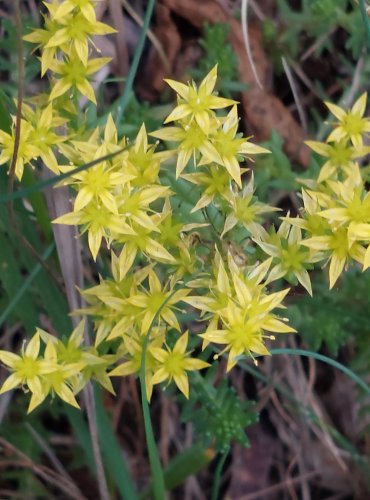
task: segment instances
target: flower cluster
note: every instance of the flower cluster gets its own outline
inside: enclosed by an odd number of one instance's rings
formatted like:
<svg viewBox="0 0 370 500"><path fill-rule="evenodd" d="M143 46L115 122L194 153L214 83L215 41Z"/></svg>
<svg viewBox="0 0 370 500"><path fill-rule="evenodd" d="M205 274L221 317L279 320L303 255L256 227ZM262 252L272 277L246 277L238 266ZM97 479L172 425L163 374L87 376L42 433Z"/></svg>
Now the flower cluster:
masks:
<svg viewBox="0 0 370 500"><path fill-rule="evenodd" d="M111 356L102 356L93 348L82 347L85 324L83 320L71 334L68 341L64 342L38 328L33 336L27 344L22 346L20 355L5 351L0 351L0 360L11 373L0 389L0 394L18 387L31 392L31 398L28 409L29 413L42 403L49 394L56 395L70 405L79 408L75 396L86 384L90 379L95 379L107 390L114 393L112 385L106 371ZM45 345L44 352L40 356L41 340Z"/></svg>
<svg viewBox="0 0 370 500"><path fill-rule="evenodd" d="M273 265L268 278L269 283L283 277L293 284L299 283L312 295L311 281L307 270L312 269L315 263L329 263L329 286L332 288L345 268L353 261L362 265L362 269L366 270L370 265L370 194L367 190L362 174L361 164L370 150L363 142L370 130L370 120L364 117L367 96L364 92L350 110L346 111L334 104L326 103L328 108L338 121L331 124L333 129L325 142L307 141L308 146L325 159L317 180L302 180L305 186L302 190L303 209L300 217L286 217L277 232L272 228L268 231L262 228L261 234L253 238L264 253L273 258Z"/></svg>
<svg viewBox="0 0 370 500"><path fill-rule="evenodd" d="M166 80L177 95L177 105L165 120L163 128L148 134L144 123L133 141L119 137L112 115L108 115L104 127L91 130L77 120L79 103L77 97L82 94L95 104L96 98L89 77L108 61L104 58L91 58L92 36L110 33L115 30L97 21L93 0L66 0L46 3L45 26L24 37L41 49L42 74L50 75L50 93L30 99L22 108L21 134L15 175L21 180L24 166L40 158L48 169L64 175L58 185L69 186L75 195L72 210L56 219L54 223L76 225L86 234L93 260L103 262L109 248L111 256L111 276L100 276L100 282L81 292L87 305L73 314L90 316L95 330L94 347L83 347L84 322L80 323L66 342L39 329L19 355L0 350L0 361L12 372L1 388L0 393L22 386L32 393L29 411L36 408L50 393L77 407L75 396L92 378L113 394L112 377L136 374L145 369L146 391L149 400L156 384L173 381L185 397L189 397L188 371L204 369L221 354L228 353L227 371L233 368L242 356L254 357L269 354L267 341L275 339L274 334L295 332L280 313L289 288L278 288L281 277L295 286L299 283L312 295L309 272L316 263L330 261L329 272L330 288L334 285L346 265L354 259L366 269L370 266L370 197L361 175L360 161L368 153L363 137L370 131L370 120L364 118L366 95L361 96L349 112L329 103L328 108L338 120L325 143L309 141L308 145L326 159L317 180L306 180L302 195L304 207L299 217L285 216L278 229L267 225L267 217L278 209L261 202L256 198L253 175L248 173L250 157L269 152L238 133L237 103L216 94L217 65L212 69L199 85ZM10 135L0 130L0 164L9 163L13 155L15 137L14 125ZM217 354L213 356L207 348L212 345ZM150 145L150 136L161 141Z"/></svg>
<svg viewBox="0 0 370 500"><path fill-rule="evenodd" d="M44 28L37 29L23 37L24 40L36 44L41 51L41 75L50 74L50 90L48 94L42 94L22 105L22 119L20 125L20 136L15 173L19 180L22 179L24 166L28 164L32 166L40 159L53 173L59 173L58 165L55 155L58 145L65 140L63 129L69 118L76 115L77 111L73 101L80 95L86 96L89 100L96 104L95 92L90 82L91 76L109 62L110 58L97 57L91 60L90 53L92 49L99 53L92 40L93 36L116 32L110 26L97 21L95 13L95 2L91 0L70 0L60 3L54 0L53 2L43 2L47 11L44 17ZM11 134L0 130L0 146L2 150L0 158L0 165L8 162L12 157L15 141L15 117L13 117Z"/></svg>

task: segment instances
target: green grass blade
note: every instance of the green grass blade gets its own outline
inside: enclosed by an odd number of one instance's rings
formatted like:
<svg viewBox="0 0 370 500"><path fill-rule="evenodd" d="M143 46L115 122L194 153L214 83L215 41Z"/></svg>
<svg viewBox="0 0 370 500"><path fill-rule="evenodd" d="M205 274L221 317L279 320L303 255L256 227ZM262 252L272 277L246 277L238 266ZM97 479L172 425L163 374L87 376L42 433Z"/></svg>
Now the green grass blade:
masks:
<svg viewBox="0 0 370 500"><path fill-rule="evenodd" d="M33 269L23 283L12 297L9 303L2 313L0 317L0 328L9 315L28 289L31 284L37 275L42 269L42 266L39 262ZM56 245L51 244L42 256L42 258L45 262L52 252Z"/></svg>
<svg viewBox="0 0 370 500"><path fill-rule="evenodd" d="M8 303L12 301L13 297L17 295L19 291L23 286L25 280L21 273L19 264L20 256L15 254L13 246L10 239L7 235L0 230L0 257L1 283L6 295ZM33 333L35 326L38 321L38 311L29 294L25 294L25 289L17 301L18 307L7 312L7 317L13 311L13 317L21 322L29 334Z"/></svg>
<svg viewBox="0 0 370 500"><path fill-rule="evenodd" d="M282 354L303 356L306 357L310 357L328 364L342 372L355 382L358 385L370 396L370 386L366 384L367 383L351 370L342 364L324 355L311 351L301 349L281 348L278 349L273 349L269 352L273 355Z"/></svg>
<svg viewBox="0 0 370 500"><path fill-rule="evenodd" d="M366 9L365 0L361 0L359 1L361 14L365 29L367 37L367 42L369 50L370 48L370 20Z"/></svg>
<svg viewBox="0 0 370 500"><path fill-rule="evenodd" d="M118 125L121 120L123 115L131 96L132 88L144 47L144 45L153 11L154 8L155 0L149 0L147 6L140 36L134 55L129 72L127 78L123 93L114 105L117 106L116 117L116 121Z"/></svg>
<svg viewBox="0 0 370 500"><path fill-rule="evenodd" d="M157 311L145 336L142 350L140 372L139 376L140 382L142 408L144 420L144 424L150 464L152 473L153 490L155 500L163 500L165 493L164 477L157 448L156 446L150 414L149 405L147 398L146 383L146 371L145 362L148 344L151 332L162 310L175 293L174 290L163 302Z"/></svg>
<svg viewBox="0 0 370 500"><path fill-rule="evenodd" d="M224 465L224 464L229 453L229 449L222 454L221 455L217 464L216 469L214 475L214 480L212 490L212 494L211 499L213 500L217 500L219 497L219 493L221 480L221 476Z"/></svg>
<svg viewBox="0 0 370 500"><path fill-rule="evenodd" d="M106 161L116 156L124 151L123 147L122 149L99 158L78 167L74 169L69 172L54 176L49 179L44 180L34 184L26 188L15 191L12 193L7 193L0 196L0 203L5 203L16 199L23 198L31 194L44 189L57 183L62 181L67 178L78 173L88 169L104 161Z"/></svg>
<svg viewBox="0 0 370 500"><path fill-rule="evenodd" d="M113 432L110 420L103 405L100 387L94 386L97 422L99 431L99 439L103 456L107 467L107 470L113 479L118 490L123 500L135 500L138 498L135 487L122 455L122 451Z"/></svg>
<svg viewBox="0 0 370 500"><path fill-rule="evenodd" d="M164 471L164 479L166 490L171 490L183 484L187 478L200 472L203 468L207 466L214 457L214 450L208 448L207 450L202 443L198 443L181 452L171 460L169 464ZM140 495L140 499L151 497L153 487L150 483Z"/></svg>

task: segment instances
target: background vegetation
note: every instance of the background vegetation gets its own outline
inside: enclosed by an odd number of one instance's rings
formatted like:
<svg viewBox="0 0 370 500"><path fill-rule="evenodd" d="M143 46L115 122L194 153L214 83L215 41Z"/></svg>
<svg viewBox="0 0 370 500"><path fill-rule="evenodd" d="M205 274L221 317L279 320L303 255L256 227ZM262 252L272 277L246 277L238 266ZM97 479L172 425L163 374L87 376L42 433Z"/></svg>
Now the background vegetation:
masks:
<svg viewBox="0 0 370 500"><path fill-rule="evenodd" d="M116 112L119 133L134 138L144 121L148 130L157 130L173 105L173 96L163 82L164 77L201 80L217 62L219 75L218 89L221 95L238 100L242 131L273 152L255 162L253 169L259 200L297 215L301 203L294 192L301 190L299 180L316 176L324 160L304 147L304 139L323 140L328 132L326 100L350 107L361 93L369 89L370 67L366 28L359 4L351 0L261 0L248 2L248 45L243 36L243 5L233 0L169 0L145 1L107 0L98 3L98 17L118 30L118 36L105 35L96 41L103 55L113 57L108 73L98 77L98 108L85 103L85 118L91 127L104 123L109 112ZM257 366L244 362L225 379L223 358L202 377L195 375L191 378L192 389L189 401L171 389L155 391L150 411L169 498L194 499L222 498L243 499L285 498L320 499L364 499L370 497L369 426L370 398L348 374L315 358L277 353ZM70 408L55 398L26 417L27 402L20 390L0 396L0 499L99 498L98 478L93 457L91 434L83 412ZM39 188L39 172L26 171L23 181L30 188L26 200L14 200L19 229L59 278L57 282L20 241L6 208L7 168L0 168L0 348L11 350L34 332L35 324L64 337L72 330L67 299L69 281L62 283L61 260L71 258L68 241L56 240L50 223L53 208ZM326 274L317 269L312 275L314 297L310 297L297 285L289 299L288 316L299 334L280 341L277 348L308 349L331 358L370 383L370 343L369 339L370 275L353 266L329 292ZM116 398L95 388L96 424L111 498L151 498L151 479L141 406L138 380L133 376L115 380ZM14 20L13 2L0 2L0 130L10 130L9 111L14 115L18 84L17 31ZM24 42L25 93L41 92L40 62L30 54L34 47ZM108 251L95 264L85 251L83 277L91 285L110 268ZM21 1L23 33L39 25L42 2L27 0ZM151 25L146 37L142 23ZM6 372L0 371L1 382Z"/></svg>

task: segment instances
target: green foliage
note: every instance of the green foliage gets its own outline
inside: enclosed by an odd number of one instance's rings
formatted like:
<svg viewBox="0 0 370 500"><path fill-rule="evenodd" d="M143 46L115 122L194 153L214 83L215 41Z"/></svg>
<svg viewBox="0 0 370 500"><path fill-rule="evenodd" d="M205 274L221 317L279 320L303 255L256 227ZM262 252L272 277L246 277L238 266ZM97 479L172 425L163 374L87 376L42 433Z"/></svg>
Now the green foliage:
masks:
<svg viewBox="0 0 370 500"><path fill-rule="evenodd" d="M307 38L311 44L315 40L322 38L315 51L315 55L319 57L325 50L333 51L333 41L329 34L337 28L342 28L347 32L346 49L351 52L353 58L357 60L364 45L364 29L359 8L348 0L302 0L300 8L292 8L288 0L278 0L279 16L282 22L282 29L275 25L272 20L267 18L264 22L263 27L264 41L273 52L276 63L280 65L279 60L281 56L295 58L306 44Z"/></svg>
<svg viewBox="0 0 370 500"><path fill-rule="evenodd" d="M271 139L262 144L272 153L258 159L253 170L256 183L256 193L261 200L267 201L272 189L277 189L287 191L297 190L298 186L296 179L297 174L293 171L291 162L283 150L283 140L275 130L271 134Z"/></svg>
<svg viewBox="0 0 370 500"><path fill-rule="evenodd" d="M329 291L325 280L320 276L316 276L313 285L314 296L311 298L307 296L296 296L295 304L290 306L287 311L293 325L300 332L310 348L316 351L325 346L332 355L336 355L339 348L351 339L359 346L357 356L362 358L364 347L369 352L367 335L368 323L368 312L370 308L370 278L368 274L363 274L357 269L353 267L343 277L339 286L334 290ZM355 360L353 364L357 365L359 361Z"/></svg>
<svg viewBox="0 0 370 500"><path fill-rule="evenodd" d="M2 31L2 37L0 37L0 55L1 93L4 92L10 96L15 97L17 90L17 80L18 76L17 59L17 55L15 48L17 45L17 35L15 26L11 19L9 19L5 18L0 18L0 28ZM40 69L40 63L36 57L29 57L31 52L31 47L29 44L25 49L24 57L25 65L25 83L27 84L35 79L39 73ZM33 24L27 19L24 24L28 25ZM0 93L0 101L2 100Z"/></svg>
<svg viewBox="0 0 370 500"><path fill-rule="evenodd" d="M228 450L233 439L247 448L250 444L245 432L246 428L258 421L258 415L254 408L254 403L250 401L242 401L237 394L234 388L230 386L224 379L218 387L214 387L212 381L208 378L204 379L198 374L192 374L191 380L192 390L189 401L184 404L182 416L185 421L190 421L194 424L195 430L203 442L207 445L212 445L218 452L224 452Z"/></svg>
<svg viewBox="0 0 370 500"><path fill-rule="evenodd" d="M201 78L205 76L213 66L218 65L218 77L217 90L226 96L247 90L248 86L239 82L237 70L237 59L229 40L230 26L224 23L218 23L211 25L206 23L203 28L203 36L198 43L203 48L203 57L200 59L198 68L190 73L196 78Z"/></svg>

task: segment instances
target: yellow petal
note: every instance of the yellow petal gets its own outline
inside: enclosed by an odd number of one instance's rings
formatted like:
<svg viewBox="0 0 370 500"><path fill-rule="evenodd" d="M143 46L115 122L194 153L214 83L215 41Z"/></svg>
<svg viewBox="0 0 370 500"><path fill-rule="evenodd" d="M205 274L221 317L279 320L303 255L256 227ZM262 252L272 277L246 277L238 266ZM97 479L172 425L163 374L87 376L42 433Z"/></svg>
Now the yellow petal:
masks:
<svg viewBox="0 0 370 500"><path fill-rule="evenodd" d="M90 230L88 233L88 244L92 255L95 262L99 250L100 248L103 235L101 230L98 230L94 231Z"/></svg>
<svg viewBox="0 0 370 500"><path fill-rule="evenodd" d="M321 142L315 141L304 141L307 146L314 151L319 154L325 157L328 157L330 146L327 144Z"/></svg>
<svg viewBox="0 0 370 500"><path fill-rule="evenodd" d="M282 333L291 333L296 332L296 330L285 323L275 318L271 317L268 320L263 323L263 329L264 329L271 332Z"/></svg>
<svg viewBox="0 0 370 500"><path fill-rule="evenodd" d="M32 395L27 412L27 414L31 413L34 409L42 403L46 397L46 394L32 394Z"/></svg>
<svg viewBox="0 0 370 500"><path fill-rule="evenodd" d="M174 376L174 380L177 386L187 399L189 398L189 385L188 378L185 372L180 375L176 375Z"/></svg>
<svg viewBox="0 0 370 500"><path fill-rule="evenodd" d="M364 114L366 109L367 93L368 92L364 92L356 101L351 109L352 113L354 113L360 116L361 118Z"/></svg>
<svg viewBox="0 0 370 500"><path fill-rule="evenodd" d="M364 259L363 267L363 271L364 271L370 267L370 244L367 248Z"/></svg>
<svg viewBox="0 0 370 500"><path fill-rule="evenodd" d="M162 382L168 378L168 374L167 373L163 367L161 367L155 372L151 378L151 383L154 385Z"/></svg>
<svg viewBox="0 0 370 500"><path fill-rule="evenodd" d="M49 101L51 101L62 95L66 92L71 88L71 83L66 80L62 78L62 79L56 81L52 87L52 89L49 96Z"/></svg>
<svg viewBox="0 0 370 500"><path fill-rule="evenodd" d="M343 109L336 105L328 102L325 102L325 104L329 110L334 116L340 120L343 120L346 115L346 113Z"/></svg>
<svg viewBox="0 0 370 500"><path fill-rule="evenodd" d="M61 386L55 388L55 391L58 396L64 401L74 407L78 409L80 409L80 408L75 398L73 393L69 387L64 383L63 383L59 385Z"/></svg>
<svg viewBox="0 0 370 500"><path fill-rule="evenodd" d="M186 85L180 82L174 80L168 79L163 80L179 95L185 100L187 100L189 96L189 89L188 85Z"/></svg>
<svg viewBox="0 0 370 500"><path fill-rule="evenodd" d="M22 380L22 378L17 375L18 374L13 373L5 380L0 390L0 394L2 394L6 392L15 388L21 384Z"/></svg>
<svg viewBox="0 0 370 500"><path fill-rule="evenodd" d="M179 104L170 114L166 119L165 118L164 124L166 124L172 121L176 121L184 118L192 113L192 110L189 105L185 104Z"/></svg>
<svg viewBox="0 0 370 500"><path fill-rule="evenodd" d="M188 343L188 332L186 332L178 338L174 347L173 352L179 353L181 354L185 354L187 345Z"/></svg>
<svg viewBox="0 0 370 500"><path fill-rule="evenodd" d="M217 71L218 65L216 64L205 77L202 81L199 88L199 91L204 90L205 94L208 95L212 93L215 87L217 80Z"/></svg>
<svg viewBox="0 0 370 500"><path fill-rule="evenodd" d="M82 187L78 192L74 202L74 212L77 212L84 208L92 200L93 196L93 194L86 187Z"/></svg>
<svg viewBox="0 0 370 500"><path fill-rule="evenodd" d="M330 290L334 286L336 282L343 270L346 262L346 258L340 257L335 253L333 253L330 264L329 273L329 284Z"/></svg>
<svg viewBox="0 0 370 500"><path fill-rule="evenodd" d="M84 96L96 105L96 99L93 87L91 85L87 80L83 80L83 81L76 84L77 87L81 94Z"/></svg>
<svg viewBox="0 0 370 500"><path fill-rule="evenodd" d="M25 354L35 360L37 359L39 353L40 347L40 336L38 332L36 332L33 336L29 342L25 351Z"/></svg>
<svg viewBox="0 0 370 500"><path fill-rule="evenodd" d="M11 352L9 352L4 350L0 350L0 361L7 366L11 368L13 368L15 363L21 359L20 356L17 355Z"/></svg>

